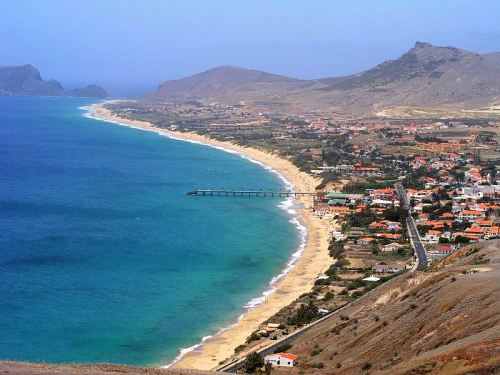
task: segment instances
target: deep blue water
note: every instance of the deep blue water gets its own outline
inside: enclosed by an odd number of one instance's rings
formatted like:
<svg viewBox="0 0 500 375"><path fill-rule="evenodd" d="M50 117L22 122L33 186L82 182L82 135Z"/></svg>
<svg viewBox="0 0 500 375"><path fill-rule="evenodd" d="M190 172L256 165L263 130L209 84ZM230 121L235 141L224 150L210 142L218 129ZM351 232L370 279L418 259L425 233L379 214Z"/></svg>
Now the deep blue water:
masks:
<svg viewBox="0 0 500 375"><path fill-rule="evenodd" d="M208 147L169 139L154 133L119 126L83 117L80 106L90 104L90 100L63 98L0 97L0 359L33 360L52 362L108 362L141 365L166 363L177 355L180 349L196 344L201 338L234 321L243 311L244 304L267 289L270 279L282 270L299 242L297 232L285 211L278 207L280 201L272 198L245 198L191 197L184 194L196 186L234 188L247 187L280 189L284 186L276 175L238 156Z"/></svg>

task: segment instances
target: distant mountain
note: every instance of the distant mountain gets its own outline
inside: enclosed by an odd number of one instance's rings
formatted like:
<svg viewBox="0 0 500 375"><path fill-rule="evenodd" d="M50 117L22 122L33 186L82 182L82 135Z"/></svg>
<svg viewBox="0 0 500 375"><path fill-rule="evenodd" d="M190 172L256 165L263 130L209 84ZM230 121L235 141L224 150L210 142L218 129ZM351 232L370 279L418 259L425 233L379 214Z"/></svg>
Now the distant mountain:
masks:
<svg viewBox="0 0 500 375"><path fill-rule="evenodd" d="M165 82L161 84L153 96L168 97L190 97L194 98L209 97L213 97L241 92L252 92L269 89L276 90L285 90L295 87L299 87L305 82L298 79L272 74L260 71L241 68L230 66L221 66L201 73L184 78Z"/></svg>
<svg viewBox="0 0 500 375"><path fill-rule="evenodd" d="M96 85L89 85L83 88L79 88L68 90L64 92L64 96L77 97L87 97L104 98L108 96L107 92L100 86Z"/></svg>
<svg viewBox="0 0 500 375"><path fill-rule="evenodd" d="M480 55L453 47L436 47L427 43L417 42L414 47L397 59L385 62L367 71L339 79L321 90L330 92L320 96L323 101L346 106L355 112L377 109L390 106L407 106L424 107L444 105L451 105L457 107L477 107L489 104L500 98L500 65L495 63Z"/></svg>
<svg viewBox="0 0 500 375"><path fill-rule="evenodd" d="M22 66L14 66L0 67L0 95L13 96L71 96L94 97L108 97L106 91L101 87L95 85L91 85L81 89L77 89L66 91L59 82L54 80L44 81L41 76L38 70L31 65L24 65Z"/></svg>
<svg viewBox="0 0 500 375"><path fill-rule="evenodd" d="M61 95L64 91L63 87L55 80L46 81L42 80L41 76L38 70L31 65L24 65L22 66L0 67L0 94L5 95Z"/></svg>
<svg viewBox="0 0 500 375"><path fill-rule="evenodd" d="M398 59L384 62L367 71L344 77L335 77L310 80L301 80L258 71L232 67L221 67L178 80L163 83L153 95L161 97L195 98L209 98L229 102L243 101L261 106L278 107L284 111L305 111L311 109L318 109L354 113L373 113L385 108L402 107L432 107L445 106L451 109L478 108L500 100L500 66L497 62L498 54L481 55L453 47L437 47L428 43L418 42Z"/></svg>
<svg viewBox="0 0 500 375"><path fill-rule="evenodd" d="M414 84L416 80L427 80L426 85L431 86L439 86L443 88L441 81L448 81L452 78L461 84L453 84L452 90L461 90L460 86L470 89L478 86L491 78L496 78L500 81L497 68L491 62L477 54L451 47L435 47L428 43L417 42L413 48L396 60L387 61L365 72L341 79L333 83L329 88L348 89L371 89L379 87L390 87L406 82Z"/></svg>

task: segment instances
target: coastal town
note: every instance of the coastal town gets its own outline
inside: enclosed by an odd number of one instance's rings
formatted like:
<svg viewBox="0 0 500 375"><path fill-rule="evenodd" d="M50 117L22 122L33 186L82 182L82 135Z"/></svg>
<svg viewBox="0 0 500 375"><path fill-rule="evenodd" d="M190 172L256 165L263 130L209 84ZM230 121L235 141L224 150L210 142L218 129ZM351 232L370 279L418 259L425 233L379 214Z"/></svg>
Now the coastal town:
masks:
<svg viewBox="0 0 500 375"><path fill-rule="evenodd" d="M266 320L240 344L230 358L220 361L218 369L225 371L238 363L245 367L257 351L267 355L261 364L276 367L296 365L298 358L290 350L289 338L315 322L341 309L394 277L416 269L423 269L469 244L500 238L500 203L499 146L500 134L498 120L483 118L433 119L369 119L357 120L315 113L304 113L297 115L282 115L258 112L242 103L232 106L194 101L186 103L151 100L131 104L126 101L107 103L106 108L123 119L146 121L176 134L195 133L204 137L264 151L289 160L301 171L319 181L314 194L301 200L305 208L328 228L330 264L322 274L317 275L312 290L304 294Z"/></svg>
<svg viewBox="0 0 500 375"><path fill-rule="evenodd" d="M320 1L109 1L3 0L0 14L2 42L0 64L0 373L11 375L483 375L500 373L500 0Z"/></svg>

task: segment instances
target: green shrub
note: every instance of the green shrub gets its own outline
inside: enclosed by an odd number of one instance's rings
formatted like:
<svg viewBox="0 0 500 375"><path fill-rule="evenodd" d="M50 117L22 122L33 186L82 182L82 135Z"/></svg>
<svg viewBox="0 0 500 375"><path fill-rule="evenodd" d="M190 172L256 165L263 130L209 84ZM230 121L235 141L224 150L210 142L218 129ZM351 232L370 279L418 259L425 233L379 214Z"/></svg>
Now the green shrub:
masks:
<svg viewBox="0 0 500 375"><path fill-rule="evenodd" d="M265 365L264 360L261 355L255 352L248 354L243 363L243 369L244 369L246 373L252 373L261 368Z"/></svg>
<svg viewBox="0 0 500 375"><path fill-rule="evenodd" d="M258 332L252 332L252 334L251 335L247 337L246 342L247 344L252 342L255 341L259 340L261 338L259 334L256 333Z"/></svg>

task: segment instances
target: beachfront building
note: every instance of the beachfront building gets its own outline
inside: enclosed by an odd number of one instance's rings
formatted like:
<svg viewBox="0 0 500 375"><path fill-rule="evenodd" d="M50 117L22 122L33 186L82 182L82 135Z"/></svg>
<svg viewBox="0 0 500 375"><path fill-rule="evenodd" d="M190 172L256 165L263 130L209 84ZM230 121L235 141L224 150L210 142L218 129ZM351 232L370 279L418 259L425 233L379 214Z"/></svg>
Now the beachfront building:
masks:
<svg viewBox="0 0 500 375"><path fill-rule="evenodd" d="M341 193L339 192L329 192L326 197L328 198L328 205L332 206L345 205L352 203L353 199L352 199L350 194Z"/></svg>
<svg viewBox="0 0 500 375"><path fill-rule="evenodd" d="M293 354L287 353L275 353L277 354L272 354L265 356L264 360L266 364L270 364L273 366L288 367L292 367L296 364L297 358L297 356Z"/></svg>

